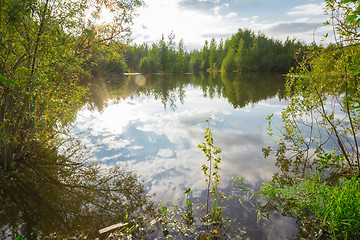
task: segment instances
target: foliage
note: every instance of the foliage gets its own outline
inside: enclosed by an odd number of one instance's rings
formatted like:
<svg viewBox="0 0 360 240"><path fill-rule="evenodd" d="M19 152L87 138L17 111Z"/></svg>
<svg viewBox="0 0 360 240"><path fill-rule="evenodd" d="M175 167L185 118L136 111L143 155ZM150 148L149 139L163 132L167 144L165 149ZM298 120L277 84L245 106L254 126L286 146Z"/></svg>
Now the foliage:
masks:
<svg viewBox="0 0 360 240"><path fill-rule="evenodd" d="M358 190L359 186L358 175L360 171L359 136L360 119L359 110L359 64L358 25L359 5L358 1L339 0L326 0L327 13L331 18L325 24L332 24L335 35L335 43L323 48L314 46L304 53L302 57L298 57L299 66L288 73L286 87L289 104L282 113L283 127L279 133L278 147L275 151L276 163L279 171L274 178L260 189L260 196L268 200L267 204L260 209L260 213L278 211L296 217L306 229L305 238L318 237L323 233L337 239L352 239L359 238L359 211ZM269 156L271 148L263 149L265 156ZM271 130L271 134L277 133Z"/></svg>
<svg viewBox="0 0 360 240"><path fill-rule="evenodd" d="M153 44L151 48L149 48L145 45L138 46L141 48L149 49L147 54L141 56L138 68L135 66L134 68L139 70L140 73L147 74L157 72L169 72L173 73L186 72L188 71L188 62L186 60L187 53L182 39L181 39L176 47L174 41L175 35L172 33L170 33L166 42L163 34L161 39L158 44ZM133 51L139 51L138 49ZM131 48L137 49L136 47Z"/></svg>
<svg viewBox="0 0 360 240"><path fill-rule="evenodd" d="M207 40L205 40L205 42L201 52L201 70L205 71L210 68L209 57L210 57L210 53L209 44Z"/></svg>
<svg viewBox="0 0 360 240"><path fill-rule="evenodd" d="M118 77L122 76L125 71L126 73L127 67L125 60L124 51L125 47L122 43L115 41L111 41L105 46L99 46L96 51L91 54L91 58L87 60L84 64L86 69L90 71L92 76L96 78L100 76L114 78L114 76L118 76Z"/></svg>
<svg viewBox="0 0 360 240"><path fill-rule="evenodd" d="M218 47L214 38L212 38L209 48L210 48L209 59L209 65L211 70L213 71L217 71L221 64L219 64L219 54L221 50L222 46L220 43Z"/></svg>
<svg viewBox="0 0 360 240"><path fill-rule="evenodd" d="M215 146L214 146L212 134L212 129L209 127L207 127L205 133L205 142L197 147L203 152L207 159L208 165L202 164L201 169L204 174L206 178L205 181L207 185L207 194L206 209L206 213L210 218L212 222L216 222L222 213L222 209L218 207L219 201L222 199L218 199L218 190L217 188L220 180L219 171L220 170L219 165L221 162L221 155L220 157L221 149ZM210 194L213 198L212 203L212 211L209 215L209 206ZM210 118L206 120L206 124L212 119ZM222 197L223 195L219 196Z"/></svg>
<svg viewBox="0 0 360 240"><path fill-rule="evenodd" d="M222 63L222 67L223 71L229 72L236 71L240 72L244 71L267 72L287 72L291 66L295 65L294 53L300 48L304 48L304 45L294 39L288 39L283 43L278 40L269 39L265 35L261 34L255 35L252 31L239 29L231 38L225 41L225 49L227 49L227 56ZM230 65L227 61L231 61ZM234 60L236 64L233 63Z"/></svg>
<svg viewBox="0 0 360 240"><path fill-rule="evenodd" d="M125 48L125 57L126 63L128 67L128 72L140 72L139 68L140 60L146 56L148 55L149 48L147 44L137 45L135 43L134 47L129 46Z"/></svg>
<svg viewBox="0 0 360 240"><path fill-rule="evenodd" d="M225 58L222 63L221 68L221 72L225 73L226 72L235 72L236 70L235 54L233 49L231 48L230 48Z"/></svg>
<svg viewBox="0 0 360 240"><path fill-rule="evenodd" d="M333 27L339 30L341 42L336 45L331 45L323 49L314 49L306 54L299 67L288 74L286 87L289 105L281 115L284 122L284 130L276 154L278 160L277 164L284 176L289 172L296 174L304 169L311 168L313 158L318 155L323 155L332 148L338 149L337 155L341 155L344 160L345 167L342 171L356 172L360 171L358 138L357 133L360 125L360 118L356 99L360 99L359 76L357 72L359 68L359 46L353 42L353 38L356 33L352 33L353 28L348 28L348 36L343 32L348 25L340 21ZM328 9L332 11L335 3L339 9L348 8L348 4L344 4L340 1L327 1ZM344 42L350 45L343 46Z"/></svg>
<svg viewBox="0 0 360 240"><path fill-rule="evenodd" d="M194 50L190 53L190 61L189 66L190 64L190 71L192 71L196 73L200 71L201 61L201 52Z"/></svg>

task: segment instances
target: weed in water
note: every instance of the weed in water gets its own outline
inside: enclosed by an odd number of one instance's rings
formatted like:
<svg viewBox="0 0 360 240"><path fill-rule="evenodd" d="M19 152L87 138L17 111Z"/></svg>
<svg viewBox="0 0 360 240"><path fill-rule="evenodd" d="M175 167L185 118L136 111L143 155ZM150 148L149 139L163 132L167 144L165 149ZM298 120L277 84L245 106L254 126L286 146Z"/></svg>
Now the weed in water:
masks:
<svg viewBox="0 0 360 240"><path fill-rule="evenodd" d="M193 203L190 199L191 188L190 188L185 191L186 201L185 209L174 207L170 210L166 206L162 206L162 216L161 223L164 236L172 239L176 238L201 239L234 239L231 235L230 226L231 222L230 217L223 217L225 208L221 206L221 201L232 198L219 190L220 177L219 173L221 160L221 149L215 146L213 138L212 128L207 127L205 131L204 142L197 147L206 155L207 164L202 164L201 169L205 176L205 178L207 193L206 204L202 207ZM234 179L235 186L243 190L245 189L242 178ZM241 239L241 235L246 232L242 228L235 239ZM211 117L205 122L209 124Z"/></svg>

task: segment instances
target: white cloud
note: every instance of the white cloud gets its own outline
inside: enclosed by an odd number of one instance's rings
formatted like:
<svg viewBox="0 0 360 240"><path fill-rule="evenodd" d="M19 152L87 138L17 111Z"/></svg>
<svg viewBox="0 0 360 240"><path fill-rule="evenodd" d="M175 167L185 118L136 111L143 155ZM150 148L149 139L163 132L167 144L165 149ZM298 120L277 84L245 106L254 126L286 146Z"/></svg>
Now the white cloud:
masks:
<svg viewBox="0 0 360 240"><path fill-rule="evenodd" d="M259 17L257 16L251 16L253 17L241 18L239 19L247 24L255 24L257 20Z"/></svg>
<svg viewBox="0 0 360 240"><path fill-rule="evenodd" d="M297 6L293 8L288 12L287 11L287 15L291 16L306 15L322 15L324 14L324 10L325 4L307 4L305 5Z"/></svg>
<svg viewBox="0 0 360 240"><path fill-rule="evenodd" d="M232 12L228 13L226 16L225 14L225 18L233 18L238 16L239 15L235 12Z"/></svg>
<svg viewBox="0 0 360 240"><path fill-rule="evenodd" d="M160 157L164 158L168 158L174 155L174 153L172 149L160 149L157 155Z"/></svg>
<svg viewBox="0 0 360 240"><path fill-rule="evenodd" d="M223 8L227 8L230 4L224 4L217 0L181 0L178 2L178 6L187 10L190 10L198 12L202 12L208 14L214 14L218 15L220 10Z"/></svg>
<svg viewBox="0 0 360 240"><path fill-rule="evenodd" d="M104 157L100 160L103 162L105 162L111 160L116 160L121 159L119 158L123 155L121 154L122 153L118 154L108 157Z"/></svg>

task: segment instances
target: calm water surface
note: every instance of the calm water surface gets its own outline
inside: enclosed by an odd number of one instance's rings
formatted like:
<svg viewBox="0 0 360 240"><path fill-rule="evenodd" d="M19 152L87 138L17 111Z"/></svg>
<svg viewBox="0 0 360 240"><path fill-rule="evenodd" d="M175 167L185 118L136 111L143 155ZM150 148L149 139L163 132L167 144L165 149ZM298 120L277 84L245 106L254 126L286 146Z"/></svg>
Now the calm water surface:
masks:
<svg viewBox="0 0 360 240"><path fill-rule="evenodd" d="M99 79L97 83L92 85L93 91L92 101L79 112L73 130L89 148L91 156L105 167L117 164L125 164L140 175L149 193L154 194L154 202L172 205L184 204L184 191L188 188L192 189L191 198L196 199L204 199L206 187L200 165L206 163L206 159L197 146L202 143L206 126L205 122L208 117L212 118L210 125L213 129L215 145L222 149L221 178L220 189L228 192L232 191L231 180L233 175L242 176L250 188L255 190L260 183L270 178L276 170L274 158L263 159L262 148L274 144L276 139L267 135L267 116L274 114L274 124L279 123L280 114L286 103L282 101L284 78L280 75L244 74L227 76L197 75L176 76L172 75L153 75L146 77L140 75L130 76L108 83L108 80ZM293 220L274 215L272 222L263 220L257 223L254 209L249 203L242 207L235 199L227 203L231 215L247 228L248 235L253 239L283 239L297 232Z"/></svg>

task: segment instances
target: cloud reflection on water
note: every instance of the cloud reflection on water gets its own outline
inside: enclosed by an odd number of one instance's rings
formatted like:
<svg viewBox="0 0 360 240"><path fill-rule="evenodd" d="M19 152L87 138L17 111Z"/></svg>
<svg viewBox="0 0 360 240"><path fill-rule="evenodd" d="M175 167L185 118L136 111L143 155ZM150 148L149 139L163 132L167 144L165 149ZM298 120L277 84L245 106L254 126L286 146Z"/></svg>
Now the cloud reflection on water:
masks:
<svg viewBox="0 0 360 240"><path fill-rule="evenodd" d="M192 188L194 196L199 196L205 187L200 167L206 160L197 146L203 142L203 138L205 126L204 122L209 116L213 118L213 123L215 144L223 149L222 174L221 186L225 188L230 186L233 174L243 176L248 184L255 184L264 179L269 178L275 170L274 162L263 158L261 149L268 144L266 131L267 123L265 118L275 111L280 111L283 106L276 98L262 101L257 105L234 109L225 98L204 98L203 93L200 89L193 87L186 88L187 97L183 105L178 104L176 111L164 109L162 103L156 100L151 96L143 96L128 98L117 103L109 102L107 106L101 113L84 109L78 116L75 126L83 135L87 143L97 147L91 148L93 156L99 161L107 165L115 164L119 162L131 164L131 168L138 172L143 179L150 193L156 193L155 199L173 203L183 197L183 193L186 188Z"/></svg>

